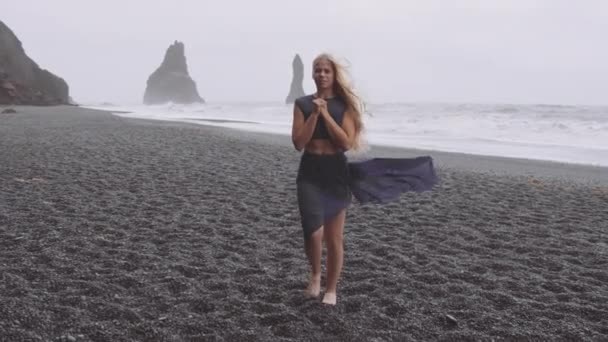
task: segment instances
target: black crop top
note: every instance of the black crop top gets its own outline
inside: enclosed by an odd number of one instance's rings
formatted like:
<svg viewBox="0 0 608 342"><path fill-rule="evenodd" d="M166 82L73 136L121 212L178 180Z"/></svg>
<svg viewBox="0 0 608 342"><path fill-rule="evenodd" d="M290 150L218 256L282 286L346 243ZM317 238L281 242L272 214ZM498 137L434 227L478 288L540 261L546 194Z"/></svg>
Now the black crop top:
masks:
<svg viewBox="0 0 608 342"><path fill-rule="evenodd" d="M344 101L337 97L334 97L326 100L328 111L337 124L341 126L346 108ZM305 120L310 116L314 109L314 102L313 104L314 96L312 95L306 95L295 100L295 103L302 112ZM312 136L312 139L329 139L330 137L324 119L319 118Z"/></svg>

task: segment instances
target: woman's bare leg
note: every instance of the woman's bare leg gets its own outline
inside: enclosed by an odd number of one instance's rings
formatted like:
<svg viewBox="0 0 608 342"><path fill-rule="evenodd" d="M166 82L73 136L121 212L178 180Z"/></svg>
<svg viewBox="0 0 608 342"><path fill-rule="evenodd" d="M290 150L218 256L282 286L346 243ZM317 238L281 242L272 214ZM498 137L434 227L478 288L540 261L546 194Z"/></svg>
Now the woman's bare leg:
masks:
<svg viewBox="0 0 608 342"><path fill-rule="evenodd" d="M337 284L341 273L343 262L343 235L346 212L345 208L340 213L325 224L326 229L324 234L327 247L327 283L326 292L323 299L323 303L333 305L335 305L337 300L336 295Z"/></svg>
<svg viewBox="0 0 608 342"><path fill-rule="evenodd" d="M305 249L311 268L309 284L304 294L309 297L318 297L320 293L321 275L322 242L323 242L324 229L322 227L314 232L310 238L305 240Z"/></svg>

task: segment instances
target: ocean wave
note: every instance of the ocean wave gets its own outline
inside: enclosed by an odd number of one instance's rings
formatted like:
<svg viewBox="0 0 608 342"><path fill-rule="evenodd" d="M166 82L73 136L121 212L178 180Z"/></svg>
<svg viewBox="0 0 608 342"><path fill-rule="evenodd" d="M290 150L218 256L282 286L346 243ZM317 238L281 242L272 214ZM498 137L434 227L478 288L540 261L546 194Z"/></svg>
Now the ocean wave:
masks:
<svg viewBox="0 0 608 342"><path fill-rule="evenodd" d="M375 116L364 116L368 143L404 147L540 159L599 165L608 165L608 151L601 146L608 146L608 110L604 107L587 107L546 105L486 104L423 104L415 103L399 104L392 103L369 105ZM111 110L121 115L141 118L180 121L287 135L291 134L292 107L281 103L254 104L250 103L220 103L212 104L181 105L173 104L150 106L115 106L108 104L93 107L105 110Z"/></svg>

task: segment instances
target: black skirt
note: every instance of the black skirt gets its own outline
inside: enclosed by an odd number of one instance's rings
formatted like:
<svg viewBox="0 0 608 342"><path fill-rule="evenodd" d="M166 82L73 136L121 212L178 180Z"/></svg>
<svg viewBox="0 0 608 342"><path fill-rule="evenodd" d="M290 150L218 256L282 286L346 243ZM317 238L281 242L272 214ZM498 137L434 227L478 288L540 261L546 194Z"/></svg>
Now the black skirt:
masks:
<svg viewBox="0 0 608 342"><path fill-rule="evenodd" d="M304 237L307 239L327 221L337 215L350 204L352 197L349 182L349 171L346 156L342 153L327 155L321 155L304 152L301 157L297 178L297 196Z"/></svg>
<svg viewBox="0 0 608 342"><path fill-rule="evenodd" d="M305 239L307 239L327 221L334 217L351 204L353 196L360 204L373 203L385 203L397 200L402 193L411 191L416 192L430 191L438 181L433 164L433 159L429 156L422 156L414 158L375 158L364 161L348 162L347 158L343 152L331 155L320 155L304 152L301 158L297 178L297 195L302 227Z"/></svg>

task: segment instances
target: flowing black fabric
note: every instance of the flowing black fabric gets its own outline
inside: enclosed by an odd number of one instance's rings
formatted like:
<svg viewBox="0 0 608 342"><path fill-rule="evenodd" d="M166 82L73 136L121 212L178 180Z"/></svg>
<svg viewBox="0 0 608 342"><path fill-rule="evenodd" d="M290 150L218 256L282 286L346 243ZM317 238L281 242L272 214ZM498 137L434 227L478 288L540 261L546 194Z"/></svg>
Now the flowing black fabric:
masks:
<svg viewBox="0 0 608 342"><path fill-rule="evenodd" d="M297 195L304 237L307 239L326 222L337 215L351 203L353 196L360 204L373 203L387 203L391 201L398 200L401 194L412 191L417 192L430 191L438 181L435 171L432 158L428 156L424 156L413 158L375 158L363 161L348 162L344 153L329 155L319 155L303 152L299 166L297 180Z"/></svg>
<svg viewBox="0 0 608 342"><path fill-rule="evenodd" d="M422 156L414 158L376 158L359 162L352 162L348 163L349 171L349 184L353 195L361 204L370 203L386 203L392 201L397 200L402 193L411 191L418 192L430 191L438 181L435 171L432 158L428 156Z"/></svg>

